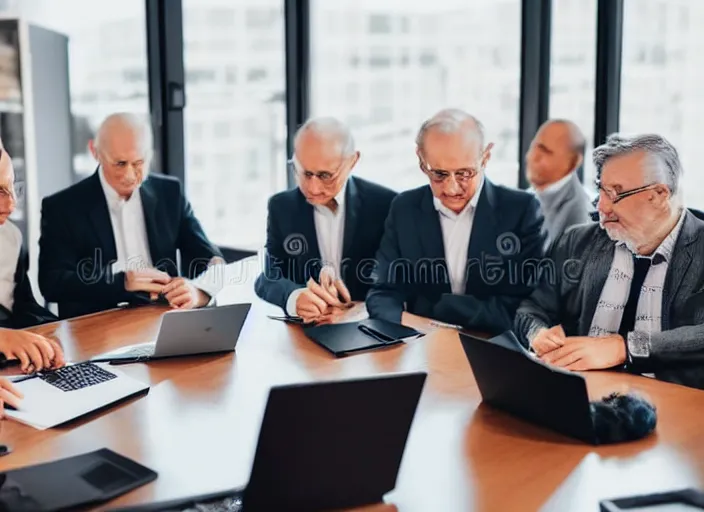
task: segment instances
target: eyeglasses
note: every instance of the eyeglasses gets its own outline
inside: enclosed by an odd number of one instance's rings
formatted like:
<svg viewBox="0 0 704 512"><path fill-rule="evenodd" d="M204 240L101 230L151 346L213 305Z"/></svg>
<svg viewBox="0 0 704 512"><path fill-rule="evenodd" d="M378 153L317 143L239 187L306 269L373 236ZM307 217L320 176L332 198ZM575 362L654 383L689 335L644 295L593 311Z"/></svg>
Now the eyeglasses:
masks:
<svg viewBox="0 0 704 512"><path fill-rule="evenodd" d="M478 174L478 170L475 168L466 168L453 171L449 171L438 169L434 169L422 160L419 161L421 170L435 183L441 183L447 180L452 174L458 183L465 183L472 179Z"/></svg>
<svg viewBox="0 0 704 512"><path fill-rule="evenodd" d="M600 180L596 180L595 183L597 190L604 193L609 200L614 204L615 204L628 197L653 188L659 184L657 183L653 183L646 185L633 189L626 191L618 193L613 190L610 190L603 187Z"/></svg>
<svg viewBox="0 0 704 512"><path fill-rule="evenodd" d="M335 171L314 171L304 170L295 157L287 161L287 164L290 172L308 180L312 180L316 176L322 183L333 183L340 174L345 162L344 158Z"/></svg>
<svg viewBox="0 0 704 512"><path fill-rule="evenodd" d="M0 186L0 199L6 200L11 199L15 201L21 200L24 196L24 191L25 187L24 182L16 182L10 187Z"/></svg>

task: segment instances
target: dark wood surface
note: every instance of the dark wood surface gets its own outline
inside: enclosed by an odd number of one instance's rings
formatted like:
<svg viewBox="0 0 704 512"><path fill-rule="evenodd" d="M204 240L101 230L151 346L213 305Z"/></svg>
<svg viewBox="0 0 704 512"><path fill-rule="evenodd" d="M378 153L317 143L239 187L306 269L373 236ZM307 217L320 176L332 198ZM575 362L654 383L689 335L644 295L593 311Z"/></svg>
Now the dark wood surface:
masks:
<svg viewBox="0 0 704 512"><path fill-rule="evenodd" d="M425 369L429 375L407 445L396 489L385 498L387 504L373 509L409 511L596 511L602 498L704 485L704 392L634 376L604 372L586 374L593 399L613 391L637 390L652 400L658 409L657 435L635 443L601 447L589 446L522 422L480 404L480 395L455 332L441 330L402 346L336 359L304 337L299 329L267 318L270 306L255 301L234 354L178 359L119 367L124 371L151 384L150 393L63 427L41 431L8 420L1 422L0 441L11 445L13 453L0 459L0 471L107 447L142 463L160 473L156 481L114 501L108 506L135 504L227 489L247 484L268 389L275 384L342 378ZM79 361L113 348L154 339L164 307L149 307L109 312L44 326L35 330L58 338L65 348L68 360Z"/></svg>

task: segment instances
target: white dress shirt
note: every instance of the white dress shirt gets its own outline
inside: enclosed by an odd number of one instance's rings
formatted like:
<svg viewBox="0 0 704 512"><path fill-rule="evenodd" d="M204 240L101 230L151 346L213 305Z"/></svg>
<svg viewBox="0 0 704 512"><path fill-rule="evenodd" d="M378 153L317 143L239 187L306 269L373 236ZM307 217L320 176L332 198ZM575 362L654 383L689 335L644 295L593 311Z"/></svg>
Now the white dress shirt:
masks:
<svg viewBox="0 0 704 512"><path fill-rule="evenodd" d="M100 181L106 198L113 231L117 254L117 260L113 265L113 274L122 271L152 268L152 261L150 252L142 203L139 189L135 190L129 199L125 200L107 183L101 166L99 173Z"/></svg>
<svg viewBox="0 0 704 512"><path fill-rule="evenodd" d="M452 294L464 294L466 285L466 271L468 251L475 210L483 187L484 181L483 177L473 197L460 213L456 213L444 206L438 198L434 197L433 202L435 208L438 212L442 231L445 256L451 287Z"/></svg>
<svg viewBox="0 0 704 512"><path fill-rule="evenodd" d="M13 224L8 220L4 224L0 225L0 304L10 311L13 311L14 299L15 277L22 244L22 234L18 227Z"/></svg>
<svg viewBox="0 0 704 512"><path fill-rule="evenodd" d="M634 271L632 252L622 243L618 243L615 249L613 262L603 289L590 327L589 336L597 337L617 333L619 329L624 309L627 302ZM633 332L660 332L662 328L662 301L664 284L672 254L685 217L684 209L675 227L663 241L651 257L652 263L645 278L638 301L636 312L636 320ZM628 340L629 350L638 356L638 347L633 346L632 333L629 333Z"/></svg>
<svg viewBox="0 0 704 512"><path fill-rule="evenodd" d="M328 267L333 271L335 276L341 277L341 267L343 248L345 216L345 195L347 182L334 198L337 203L337 207L334 213L329 207L322 205L314 205L314 221L319 250L323 266ZM296 299L306 288L299 288L290 294L286 304L286 310L289 315L296 316Z"/></svg>

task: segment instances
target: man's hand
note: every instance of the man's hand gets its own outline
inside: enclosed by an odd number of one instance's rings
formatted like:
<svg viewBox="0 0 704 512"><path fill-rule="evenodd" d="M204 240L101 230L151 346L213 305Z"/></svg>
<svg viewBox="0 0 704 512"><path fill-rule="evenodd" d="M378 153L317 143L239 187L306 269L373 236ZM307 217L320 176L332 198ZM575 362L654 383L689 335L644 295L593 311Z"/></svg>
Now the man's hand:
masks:
<svg viewBox="0 0 704 512"><path fill-rule="evenodd" d="M21 366L21 370L26 373L31 373L45 369L55 369L65 365L64 355L61 346L55 341L31 332L7 329L0 329L0 350L7 359L19 359Z"/></svg>
<svg viewBox="0 0 704 512"><path fill-rule="evenodd" d="M145 292L149 293L152 299L163 291L162 290L171 280L171 276L164 272L151 268L153 269L135 270L127 271L125 275L125 290L132 292Z"/></svg>
<svg viewBox="0 0 704 512"><path fill-rule="evenodd" d="M603 337L567 337L563 346L547 353L540 358L545 362L568 370L579 371L594 370L610 368L623 364L626 360L626 347L623 337L617 334Z"/></svg>
<svg viewBox="0 0 704 512"><path fill-rule="evenodd" d="M566 336L562 326L559 324L548 329L543 328L536 334L531 343L531 347L538 356L542 356L547 353L562 347L565 343Z"/></svg>
<svg viewBox="0 0 704 512"><path fill-rule="evenodd" d="M308 282L306 289L301 292L296 299L296 315L302 318L306 323L318 321L321 317L332 314L334 309L346 309L348 304L353 305L349 297L349 293L342 282L340 285L346 295L342 295L344 302L343 304L338 296L340 288L334 282L323 280L326 285L326 288L311 278Z"/></svg>
<svg viewBox="0 0 704 512"><path fill-rule="evenodd" d="M21 401L24 396L8 379L0 377L0 418L4 417L2 411L4 408L4 404L6 403L16 408L19 408Z"/></svg>
<svg viewBox="0 0 704 512"><path fill-rule="evenodd" d="M208 294L194 286L190 281L180 277L172 279L163 289L162 293L173 308L184 309L200 308L207 305L211 298Z"/></svg>
<svg viewBox="0 0 704 512"><path fill-rule="evenodd" d="M324 267L321 271L319 276L320 286L335 298L341 300L345 307L350 307L353 305L351 295L343 281L340 279L335 277L334 271L328 267ZM333 306L335 305L331 304L329 305Z"/></svg>

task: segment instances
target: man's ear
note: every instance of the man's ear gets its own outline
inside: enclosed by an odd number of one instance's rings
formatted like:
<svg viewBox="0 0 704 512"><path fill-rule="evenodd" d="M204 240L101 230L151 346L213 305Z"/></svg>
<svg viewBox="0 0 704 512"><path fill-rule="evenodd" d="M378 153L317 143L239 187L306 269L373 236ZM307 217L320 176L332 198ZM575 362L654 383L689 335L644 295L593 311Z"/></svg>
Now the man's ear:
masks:
<svg viewBox="0 0 704 512"><path fill-rule="evenodd" d="M573 171L577 169L582 165L583 161L583 155L579 153L575 153L573 157L573 161L572 168Z"/></svg>
<svg viewBox="0 0 704 512"><path fill-rule="evenodd" d="M90 152L97 161L98 159L97 149L96 147L94 139L90 139L88 142L88 148Z"/></svg>
<svg viewBox="0 0 704 512"><path fill-rule="evenodd" d="M650 197L650 201L658 206L662 206L670 200L672 194L669 188L666 185L660 184L653 189L653 193Z"/></svg>
<svg viewBox="0 0 704 512"><path fill-rule="evenodd" d="M486 166L491 157L491 151L494 147L494 143L490 142L486 147L484 150L481 163L482 167Z"/></svg>

